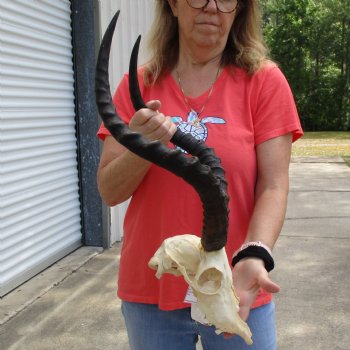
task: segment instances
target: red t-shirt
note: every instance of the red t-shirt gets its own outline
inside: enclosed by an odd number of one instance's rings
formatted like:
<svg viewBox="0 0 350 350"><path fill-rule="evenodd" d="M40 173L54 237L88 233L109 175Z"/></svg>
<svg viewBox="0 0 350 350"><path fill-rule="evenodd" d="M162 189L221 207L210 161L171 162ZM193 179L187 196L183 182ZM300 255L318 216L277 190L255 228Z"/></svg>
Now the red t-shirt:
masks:
<svg viewBox="0 0 350 350"><path fill-rule="evenodd" d="M257 172L256 154L255 149L257 145L269 139L289 133L293 133L293 141L301 137L302 131L293 97L286 79L277 66L269 65L252 76L247 75L245 71L235 68L225 68L215 83L213 92L207 103L201 116L202 124L197 128L192 127L193 132L204 140L207 145L214 148L215 152L221 159L228 183L229 205L230 213L228 237L226 249L230 261L234 251L240 247L245 239L254 206L254 194ZM153 164L134 194L127 211L124 224L124 238L121 256L118 289L118 296L126 301L158 304L162 310L170 310L190 306L183 302L188 287L183 278L165 274L158 280L155 276L155 271L148 267L148 262L165 238L181 234L194 234L200 236L203 216L201 203L195 190L182 179ZM161 112L172 117L179 127L191 128L188 122L191 118L180 89L170 74L166 74L159 83L151 87L145 87L142 81L142 71L139 71L139 79L141 92L144 100L158 99L162 103ZM135 112L130 101L127 75L125 75L118 88L113 100L117 108L118 114L128 123ZM197 98L188 98L191 108L200 110L209 95L205 93ZM271 295L261 290L253 307L268 303L271 299ZM109 133L102 124L97 134L103 140Z"/></svg>

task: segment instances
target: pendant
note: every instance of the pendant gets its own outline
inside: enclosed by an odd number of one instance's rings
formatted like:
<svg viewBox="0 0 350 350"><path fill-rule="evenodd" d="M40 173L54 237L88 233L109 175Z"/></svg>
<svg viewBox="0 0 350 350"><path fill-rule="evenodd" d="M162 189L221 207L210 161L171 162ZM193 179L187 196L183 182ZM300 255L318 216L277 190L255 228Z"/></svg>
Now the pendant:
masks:
<svg viewBox="0 0 350 350"><path fill-rule="evenodd" d="M198 127L199 123L200 125L200 121L199 114L197 112L192 109L191 110L188 114L188 117L187 122L193 125Z"/></svg>

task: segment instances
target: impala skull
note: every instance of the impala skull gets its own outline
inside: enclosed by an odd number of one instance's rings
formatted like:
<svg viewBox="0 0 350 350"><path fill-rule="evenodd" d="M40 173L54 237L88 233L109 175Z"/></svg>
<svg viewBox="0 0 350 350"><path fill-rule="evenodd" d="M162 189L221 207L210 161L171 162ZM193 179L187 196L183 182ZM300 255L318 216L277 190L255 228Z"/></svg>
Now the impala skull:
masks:
<svg viewBox="0 0 350 350"><path fill-rule="evenodd" d="M194 235L187 234L172 237L165 240L161 246L156 252L149 262L149 267L158 271L156 275L159 279L163 273L170 273L176 276L182 275L192 289L193 293L197 299L197 304L198 308L207 320L209 325L214 325L218 334L225 332L239 335L245 340L247 344L252 344L250 328L238 315L239 307L239 300L235 293L232 283L232 275L230 266L228 262L227 256L224 248L210 252L206 252L201 245L200 238Z"/></svg>
<svg viewBox="0 0 350 350"><path fill-rule="evenodd" d="M239 301L233 290L231 271L224 248L227 240L228 218L228 205L227 184L220 159L215 156L214 151L202 142L183 132L178 129L171 140L173 144L186 151L190 156L184 155L180 149L170 149L157 141L150 142L141 135L130 130L118 115L112 101L110 90L108 72L109 54L114 31L119 14L119 10L111 21L103 37L97 61L95 82L96 102L100 114L105 126L117 141L132 152L143 158L156 164L181 177L196 189L203 206L203 226L201 238L193 235L186 235L178 236L165 240L149 263L150 267L157 269L157 278L163 273L171 273L177 276L182 275L192 288L198 300L198 305L207 317L210 323L216 326L218 332L229 332L241 335L247 343L251 343L251 336L249 328L238 316ZM130 59L129 76L130 97L135 110L146 107L142 99L137 78L137 61L140 36L134 46Z"/></svg>

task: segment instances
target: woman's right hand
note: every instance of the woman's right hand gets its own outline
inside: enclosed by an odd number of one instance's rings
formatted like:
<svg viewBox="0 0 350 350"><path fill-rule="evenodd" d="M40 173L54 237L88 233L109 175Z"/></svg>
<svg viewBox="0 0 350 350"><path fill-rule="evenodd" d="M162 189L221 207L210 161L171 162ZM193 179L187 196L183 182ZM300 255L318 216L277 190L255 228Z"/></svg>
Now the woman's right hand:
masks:
<svg viewBox="0 0 350 350"><path fill-rule="evenodd" d="M145 104L149 108L144 108L137 111L134 115L130 121L129 126L130 129L141 134L150 141L154 141L158 140L166 146L170 140L175 133L177 128L175 124L172 122L171 117L166 117L163 113L159 112L161 105L160 101L156 100L152 100Z"/></svg>
<svg viewBox="0 0 350 350"><path fill-rule="evenodd" d="M101 196L108 206L113 206L122 202L129 198L134 192L139 185L150 168L149 162L135 155L120 144L113 138L113 137L109 136L105 139L101 156L97 178L98 186ZM158 140L166 146L176 131L176 126L172 121L170 117L166 117L159 111L161 104L158 100L151 100L146 105L148 108L141 109L134 114L129 124L130 129L141 134L150 141Z"/></svg>

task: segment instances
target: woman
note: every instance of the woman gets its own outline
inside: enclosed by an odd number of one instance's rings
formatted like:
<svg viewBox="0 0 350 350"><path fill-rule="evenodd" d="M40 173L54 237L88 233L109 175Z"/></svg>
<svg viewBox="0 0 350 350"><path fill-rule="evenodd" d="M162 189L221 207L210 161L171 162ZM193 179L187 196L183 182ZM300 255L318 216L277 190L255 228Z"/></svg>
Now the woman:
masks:
<svg viewBox="0 0 350 350"><path fill-rule="evenodd" d="M157 0L155 17L150 42L152 57L149 63L139 70L142 96L148 107L135 112L130 101L127 76L121 82L114 97L118 113L129 125L130 129L139 132L149 140L160 140L163 144L174 147L169 143L177 127L206 142L221 159L226 175L230 200L230 223L226 248L229 258L235 253L233 273L234 286L240 298L240 316L246 320L252 331L254 344L248 347L239 337L217 336L213 327L204 326L190 318L189 304L184 302L187 286L183 279L166 274L159 282L146 264L165 238L179 234L190 233L200 235L202 223L202 209L200 201L193 188L176 176L138 157L116 142L102 124L98 134L104 143L98 175L98 185L102 197L108 205L115 205L133 196L124 223L124 238L119 275L118 296L123 300L122 307L132 350L182 349L194 349L199 335L204 349L248 349L271 350L276 348L274 309L270 293L278 292L280 287L269 278L265 257L244 254L257 244L268 258L283 225L288 193L288 171L292 142L300 137L302 133L293 98L287 82L277 66L267 60L259 29L258 1L215 0Z"/></svg>

